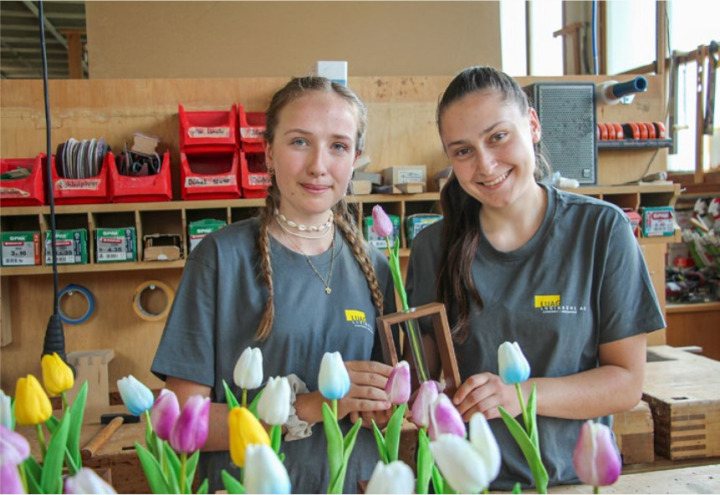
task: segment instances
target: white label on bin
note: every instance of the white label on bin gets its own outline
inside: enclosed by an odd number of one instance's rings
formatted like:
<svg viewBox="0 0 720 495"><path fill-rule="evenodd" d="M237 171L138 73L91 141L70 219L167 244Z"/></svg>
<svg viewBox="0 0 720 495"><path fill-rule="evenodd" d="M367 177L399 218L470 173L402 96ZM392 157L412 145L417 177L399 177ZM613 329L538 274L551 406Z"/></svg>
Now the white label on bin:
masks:
<svg viewBox="0 0 720 495"><path fill-rule="evenodd" d="M29 241L7 241L2 243L2 265L5 266L30 265L35 265L35 250L33 240Z"/></svg>
<svg viewBox="0 0 720 495"><path fill-rule="evenodd" d="M57 189L62 190L98 190L100 183L101 179L60 179L55 183Z"/></svg>
<svg viewBox="0 0 720 495"><path fill-rule="evenodd" d="M185 182L185 188L196 187L221 186L236 185L237 181L235 175L225 175L227 176L211 177L186 177Z"/></svg>
<svg viewBox="0 0 720 495"><path fill-rule="evenodd" d="M5 197L24 197L31 196L29 192L16 188L4 187L0 187L0 196Z"/></svg>
<svg viewBox="0 0 720 495"><path fill-rule="evenodd" d="M262 138L265 131L265 127L241 127L240 130L241 137L246 139L251 138Z"/></svg>
<svg viewBox="0 0 720 495"><path fill-rule="evenodd" d="M250 186L271 186L271 181L269 174L250 174L248 177L248 182Z"/></svg>
<svg viewBox="0 0 720 495"><path fill-rule="evenodd" d="M230 127L189 127L188 130L188 136L192 138L230 138Z"/></svg>

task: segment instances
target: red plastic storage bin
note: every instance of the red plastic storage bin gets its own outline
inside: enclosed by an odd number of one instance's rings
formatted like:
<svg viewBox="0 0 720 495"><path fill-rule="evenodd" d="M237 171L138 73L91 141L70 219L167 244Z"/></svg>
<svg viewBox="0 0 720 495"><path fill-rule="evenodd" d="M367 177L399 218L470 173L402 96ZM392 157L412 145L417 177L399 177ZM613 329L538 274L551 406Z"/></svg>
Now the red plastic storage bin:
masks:
<svg viewBox="0 0 720 495"><path fill-rule="evenodd" d="M242 151L246 153L255 153L264 151L264 140L263 136L266 128L266 114L263 112L245 112L243 106L238 103L239 131L239 140Z"/></svg>
<svg viewBox="0 0 720 495"><path fill-rule="evenodd" d="M181 151L181 196L183 200L224 199L236 199L242 196L239 177L239 152L220 154L216 153L208 154L187 154Z"/></svg>
<svg viewBox="0 0 720 495"><path fill-rule="evenodd" d="M116 203L145 202L168 201L172 200L172 191L170 155L167 150L163 155L159 174L137 177L125 175L119 173L114 155L109 151L108 156L110 182L110 192L109 197L111 202Z"/></svg>
<svg viewBox="0 0 720 495"><path fill-rule="evenodd" d="M230 111L185 111L183 105L179 105L179 138L180 150L186 154L207 153L232 153L238 148L237 133L237 106L233 104Z"/></svg>
<svg viewBox="0 0 720 495"><path fill-rule="evenodd" d="M92 177L80 179L72 178L65 178L60 176L57 169L61 165L53 156L53 166L51 168L54 200L55 204L61 205L74 204L86 204L103 203L108 202L109 196L108 197L109 188L108 167L109 153L105 153L102 165L98 174Z"/></svg>
<svg viewBox="0 0 720 495"><path fill-rule="evenodd" d="M4 180L0 179L0 206L39 206L45 204L45 195L43 171L46 165L46 154L40 153L34 158L0 159L0 174L4 174L20 168L31 169L30 175L24 178ZM55 161L53 156L51 163L53 167Z"/></svg>
<svg viewBox="0 0 720 495"><path fill-rule="evenodd" d="M271 179L266 166L264 153L248 153L240 152L241 171L240 171L242 190L245 198L262 198L267 196L267 189L271 183Z"/></svg>

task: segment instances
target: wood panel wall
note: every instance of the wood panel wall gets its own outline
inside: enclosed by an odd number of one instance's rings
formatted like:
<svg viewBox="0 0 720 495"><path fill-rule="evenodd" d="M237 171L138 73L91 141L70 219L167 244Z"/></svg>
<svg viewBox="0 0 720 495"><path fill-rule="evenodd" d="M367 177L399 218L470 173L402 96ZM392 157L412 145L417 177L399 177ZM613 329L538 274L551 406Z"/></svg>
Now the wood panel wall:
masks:
<svg viewBox="0 0 720 495"><path fill-rule="evenodd" d="M250 111L264 110L273 92L286 82L288 78L243 78L239 79L160 79L51 81L49 95L52 112L52 149L72 136L78 139L104 136L114 150L121 150L123 142L130 144L133 133L138 132L159 136L172 153L172 170L176 184L179 177L177 104L182 103L188 109L228 109L233 102L240 102ZM368 104L370 121L366 151L372 160L370 170L377 171L392 165L426 164L429 178L447 165L435 127L435 110L438 97L451 77L351 77L349 84ZM158 279L176 288L181 272L180 268L154 271L66 274L60 276L60 288L71 282L86 286L96 297L94 316L80 326L65 325L67 349L73 351L112 348L116 354L109 366L111 390L116 390L115 380L130 373L154 388L162 384L148 372L162 329L162 322L149 323L141 320L132 312L131 303L134 289L147 279ZM38 374L43 335L52 309L52 279L50 275L3 277L2 311L6 312L8 298L13 341L0 351L2 388L12 394L16 378L29 372ZM0 156L6 158L31 157L45 150L45 124L41 81L1 80L0 85ZM599 185L616 184L638 179L652 158L651 172L666 169L666 151L607 151L599 153ZM598 108L598 120L619 122L664 120L665 105L659 78L650 77L649 90L636 98L634 104ZM539 78L521 78L521 84L529 84ZM597 80L587 76L573 80Z"/></svg>

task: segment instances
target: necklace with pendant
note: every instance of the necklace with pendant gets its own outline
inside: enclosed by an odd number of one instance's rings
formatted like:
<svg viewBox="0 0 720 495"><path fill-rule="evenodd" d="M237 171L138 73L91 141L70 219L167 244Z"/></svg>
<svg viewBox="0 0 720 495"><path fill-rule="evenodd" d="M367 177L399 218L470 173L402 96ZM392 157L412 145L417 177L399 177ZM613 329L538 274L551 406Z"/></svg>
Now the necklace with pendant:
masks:
<svg viewBox="0 0 720 495"><path fill-rule="evenodd" d="M331 257L329 273L326 280L313 263L309 255L305 253L303 249L297 244L294 241L290 236L286 235L286 239L301 253L304 255L310 267L315 274L325 286L324 290L327 295L331 294L332 290L330 286L334 264L335 255L334 244L334 233L330 245L331 253Z"/></svg>

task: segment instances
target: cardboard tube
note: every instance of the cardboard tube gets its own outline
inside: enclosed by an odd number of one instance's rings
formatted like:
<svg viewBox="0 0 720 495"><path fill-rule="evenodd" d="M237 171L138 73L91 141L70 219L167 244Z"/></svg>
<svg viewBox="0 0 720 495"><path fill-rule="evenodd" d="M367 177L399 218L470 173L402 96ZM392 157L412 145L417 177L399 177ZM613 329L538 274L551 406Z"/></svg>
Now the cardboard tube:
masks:
<svg viewBox="0 0 720 495"><path fill-rule="evenodd" d="M165 283L155 280L145 282L137 287L134 293L133 300L133 309L140 318L146 321L158 321L164 319L170 311L174 297L174 291ZM144 291L149 290L156 290L158 289L162 290L166 296L167 303L163 310L157 313L152 313L143 308L141 302L141 297Z"/></svg>

